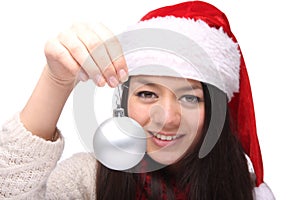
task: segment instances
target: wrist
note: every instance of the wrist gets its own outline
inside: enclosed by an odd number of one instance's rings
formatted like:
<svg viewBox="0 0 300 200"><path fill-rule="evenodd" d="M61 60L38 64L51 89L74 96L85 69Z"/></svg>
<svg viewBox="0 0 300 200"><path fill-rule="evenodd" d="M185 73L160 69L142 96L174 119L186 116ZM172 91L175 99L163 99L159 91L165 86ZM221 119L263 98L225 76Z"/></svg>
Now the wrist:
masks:
<svg viewBox="0 0 300 200"><path fill-rule="evenodd" d="M76 77L68 77L70 78L64 77L65 78L55 76L53 72L47 64L44 68L42 75L42 76L46 76L43 78L45 78L53 85L60 88L60 89L64 89L64 88L69 90L70 88L73 89L76 85L77 84Z"/></svg>
<svg viewBox="0 0 300 200"><path fill-rule="evenodd" d="M74 86L73 81L60 81L59 79L55 79L49 72L46 66L30 98L24 108L21 112L20 116L23 123L26 128L35 135L37 135L47 140L52 140L53 136L57 129L56 128L57 122L59 118L63 108Z"/></svg>

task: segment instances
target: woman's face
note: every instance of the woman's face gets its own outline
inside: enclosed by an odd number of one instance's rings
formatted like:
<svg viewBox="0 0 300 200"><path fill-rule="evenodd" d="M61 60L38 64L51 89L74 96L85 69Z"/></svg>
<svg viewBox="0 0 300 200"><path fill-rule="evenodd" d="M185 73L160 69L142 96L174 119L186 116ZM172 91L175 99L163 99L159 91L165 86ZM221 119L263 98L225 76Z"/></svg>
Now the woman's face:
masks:
<svg viewBox="0 0 300 200"><path fill-rule="evenodd" d="M202 130L204 122L205 111L204 100L204 96L201 83L197 81L182 78L149 76L133 76L130 81L128 104L128 115L139 123L143 127L147 134L147 152L152 159L162 164L169 165L179 160L191 145L200 140Z"/></svg>

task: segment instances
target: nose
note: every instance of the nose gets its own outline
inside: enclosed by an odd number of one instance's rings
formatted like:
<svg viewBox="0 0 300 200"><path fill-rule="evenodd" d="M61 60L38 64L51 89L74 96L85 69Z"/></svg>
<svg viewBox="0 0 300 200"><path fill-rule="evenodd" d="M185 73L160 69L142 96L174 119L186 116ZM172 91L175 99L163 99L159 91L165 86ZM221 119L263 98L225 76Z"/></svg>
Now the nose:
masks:
<svg viewBox="0 0 300 200"><path fill-rule="evenodd" d="M181 119L181 109L179 104L177 101L171 100L169 98L165 98L167 99L160 100L157 104L152 107L150 112L152 122L156 124L157 128L158 128L165 131L175 131L179 128Z"/></svg>

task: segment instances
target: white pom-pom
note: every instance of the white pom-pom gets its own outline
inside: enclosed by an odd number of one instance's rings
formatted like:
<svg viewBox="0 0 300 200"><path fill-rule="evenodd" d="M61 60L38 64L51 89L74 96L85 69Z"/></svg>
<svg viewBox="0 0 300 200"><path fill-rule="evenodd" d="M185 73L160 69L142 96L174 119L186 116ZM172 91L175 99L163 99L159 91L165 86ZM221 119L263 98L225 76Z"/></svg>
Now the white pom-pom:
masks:
<svg viewBox="0 0 300 200"><path fill-rule="evenodd" d="M255 187L253 193L254 191L254 199L257 200L275 200L275 196L273 194L271 190L267 185L268 184L263 183L258 186L260 187Z"/></svg>

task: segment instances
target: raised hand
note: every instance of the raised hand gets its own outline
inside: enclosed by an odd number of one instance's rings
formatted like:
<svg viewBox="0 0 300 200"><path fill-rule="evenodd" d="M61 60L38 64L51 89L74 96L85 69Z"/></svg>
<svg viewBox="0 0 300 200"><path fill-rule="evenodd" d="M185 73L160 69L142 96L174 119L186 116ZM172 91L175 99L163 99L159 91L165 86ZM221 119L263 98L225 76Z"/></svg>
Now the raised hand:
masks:
<svg viewBox="0 0 300 200"><path fill-rule="evenodd" d="M34 134L48 140L55 140L56 130L56 125L62 110L71 92L78 81L84 81L91 79L99 86L103 86L107 83L111 87L115 87L121 82L128 80L128 71L122 51L122 49L118 41L109 30L100 24L89 25L80 23L74 25L69 29L62 32L55 38L48 41L45 46L45 54L47 63L39 80L31 96L26 105L20 114L20 118L26 128Z"/></svg>
<svg viewBox="0 0 300 200"><path fill-rule="evenodd" d="M62 84L72 82L77 80L86 81L87 79L91 79L99 86L104 86L106 82L111 87L116 87L118 83L126 81L128 76L127 73L128 72L124 57L122 54L122 49L116 37L105 27L101 24L92 24L76 23L69 29L60 33L57 37L48 41L45 46L45 53L51 77Z"/></svg>

